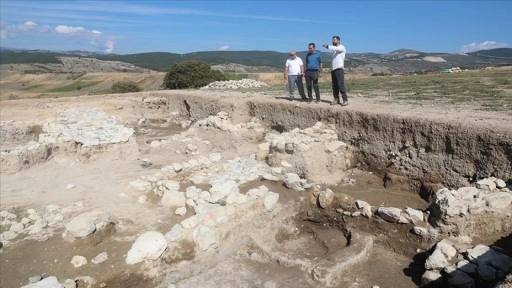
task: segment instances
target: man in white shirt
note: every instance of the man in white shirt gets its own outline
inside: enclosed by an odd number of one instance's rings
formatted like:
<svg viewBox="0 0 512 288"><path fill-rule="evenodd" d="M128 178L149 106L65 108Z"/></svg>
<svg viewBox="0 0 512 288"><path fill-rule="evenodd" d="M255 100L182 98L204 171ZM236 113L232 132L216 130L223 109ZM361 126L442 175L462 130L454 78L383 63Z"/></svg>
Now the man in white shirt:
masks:
<svg viewBox="0 0 512 288"><path fill-rule="evenodd" d="M332 45L323 44L322 46L327 49L333 51L333 55L331 71L332 85L334 100L331 105L341 104L340 105L344 106L348 105L348 96L347 96L344 78L344 63L346 51L345 47L340 43L340 36L332 36ZM341 92L343 102L340 102L339 93Z"/></svg>
<svg viewBox="0 0 512 288"><path fill-rule="evenodd" d="M289 90L289 94L288 99L293 101L294 97L294 92L295 84L297 84L298 91L303 101L308 99L305 94L304 89L302 78L304 74L304 66L302 60L297 56L295 51L293 49L289 54L290 58L286 61L284 73L284 78L288 80Z"/></svg>

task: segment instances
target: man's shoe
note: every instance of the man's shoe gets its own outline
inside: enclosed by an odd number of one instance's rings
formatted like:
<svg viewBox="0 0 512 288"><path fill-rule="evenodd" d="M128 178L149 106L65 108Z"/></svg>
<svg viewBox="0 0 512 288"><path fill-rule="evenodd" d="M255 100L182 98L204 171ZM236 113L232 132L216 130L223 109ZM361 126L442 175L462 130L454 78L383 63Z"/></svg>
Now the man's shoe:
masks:
<svg viewBox="0 0 512 288"><path fill-rule="evenodd" d="M294 99L294 96L288 96L288 100L291 101L295 100Z"/></svg>
<svg viewBox="0 0 512 288"><path fill-rule="evenodd" d="M343 106L347 106L348 105L348 101L344 101L339 105Z"/></svg>
<svg viewBox="0 0 512 288"><path fill-rule="evenodd" d="M331 102L330 105L335 105L342 104L338 101L340 100L335 100Z"/></svg>
<svg viewBox="0 0 512 288"><path fill-rule="evenodd" d="M312 101L316 104L317 104L321 101L317 100Z"/></svg>

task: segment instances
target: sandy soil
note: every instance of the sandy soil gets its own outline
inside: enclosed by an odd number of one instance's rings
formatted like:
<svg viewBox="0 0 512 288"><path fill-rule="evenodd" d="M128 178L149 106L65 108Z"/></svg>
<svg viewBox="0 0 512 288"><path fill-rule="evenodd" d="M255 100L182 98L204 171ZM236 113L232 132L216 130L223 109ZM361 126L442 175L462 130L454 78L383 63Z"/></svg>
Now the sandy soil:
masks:
<svg viewBox="0 0 512 288"><path fill-rule="evenodd" d="M175 123L155 121L138 130L135 138L130 142L87 156L61 151L45 162L13 174L1 175L1 209L25 215L28 208L43 211L47 205L54 204L60 207L71 207L80 201L85 208L73 212L99 210L108 211L115 215L116 226L100 234L73 242L65 241L61 235L63 227L57 226L52 236L44 241L28 240L16 241L11 245L0 249L0 286L5 288L18 287L28 284L29 277L38 275L56 276L62 281L68 278L77 280L78 287L87 287L87 275L96 281L90 287L166 287L172 283L172 272L187 276L186 269L175 263L189 263L192 270L201 272L185 277L178 277L177 287L321 287L302 271L267 261L252 261L248 244L224 250L222 260L204 265L191 247L182 247L182 255L167 255L157 264L151 263L129 266L125 264L126 254L136 237L145 231L156 230L164 233L184 218L175 215L167 208L159 206L156 198L142 204L137 201L138 193L127 184L143 175L149 175L172 163L186 160L189 155L174 153L184 147L176 146L166 150L150 149L149 140L182 132L184 128ZM398 237L385 237L392 234L406 235L410 227L393 228L384 223L375 223L366 230L373 230L377 240L370 260L352 270L340 287L414 287L422 268L415 267L412 256L426 244L410 239L405 243ZM117 109L129 101L120 97L80 97L73 100L21 100L0 102L1 121L31 121L53 117L58 110L70 107L98 107L123 120L126 125L137 127L137 121L142 115L133 110ZM376 113L388 113L411 117L439 118L441 112L445 121L456 121L481 127L491 127L510 132L510 115L454 107L420 106L396 106L370 99L354 97L347 109ZM424 209L427 204L418 195L394 190L390 191L383 188L381 179L364 173L350 176L357 180L355 186L343 184L331 187L337 194L342 192L377 206L384 204ZM331 250L343 249L343 243L329 243L339 231L335 228L306 222L300 217L294 217L295 224L304 234L322 238L320 242L331 246ZM244 186L242 190L265 185L282 195L279 200L282 205L298 202L305 194L295 193L277 183L257 180ZM108 260L99 264L88 264L77 269L70 264L71 258L78 253L90 260L103 251L108 251ZM258 143L254 142L243 145L234 145L222 152L224 160L255 151ZM168 119L168 112L159 110L145 115L150 119ZM348 226L356 230L364 219L349 220ZM305 252L321 255L321 247L309 246ZM253 226L247 224L235 232L241 237ZM277 95L262 95L270 101L283 102ZM301 207L294 212L299 216L304 214L308 208ZM276 233L277 241L286 241L286 236ZM144 158L151 159L153 165L149 167L144 165ZM290 105L315 105L290 101ZM328 99L323 99L322 108L328 107ZM9 228L2 226L2 232ZM70 183L75 187L68 189Z"/></svg>

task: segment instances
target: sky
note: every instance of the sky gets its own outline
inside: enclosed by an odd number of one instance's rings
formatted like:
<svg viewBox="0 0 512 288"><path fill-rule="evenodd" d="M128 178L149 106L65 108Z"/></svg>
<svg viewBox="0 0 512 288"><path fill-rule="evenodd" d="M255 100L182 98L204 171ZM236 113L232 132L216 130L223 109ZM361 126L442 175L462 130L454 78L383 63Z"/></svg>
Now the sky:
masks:
<svg viewBox="0 0 512 288"><path fill-rule="evenodd" d="M182 54L204 51L306 51L309 42L314 42L320 51L323 43L330 44L332 36L339 35L348 53L388 53L398 49L410 49L431 53L464 53L495 48L512 47L512 1L385 1L300 1L243 1L195 1L151 1L74 1L70 0L50 1L0 0L0 46L4 48L57 50L62 51L76 50L124 55L149 52L168 52Z"/></svg>

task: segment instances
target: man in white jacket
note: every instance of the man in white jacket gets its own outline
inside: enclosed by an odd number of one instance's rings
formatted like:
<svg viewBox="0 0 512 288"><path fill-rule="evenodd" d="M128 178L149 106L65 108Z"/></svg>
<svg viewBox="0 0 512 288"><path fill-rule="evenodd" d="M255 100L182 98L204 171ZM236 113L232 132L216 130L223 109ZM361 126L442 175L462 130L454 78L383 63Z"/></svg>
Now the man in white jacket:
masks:
<svg viewBox="0 0 512 288"><path fill-rule="evenodd" d="M344 62L346 53L346 49L340 42L340 36L332 36L332 45L323 44L322 46L327 49L333 51L333 55L331 71L332 85L334 100L331 105L341 104L340 105L344 106L348 105L348 96L347 96L344 78ZM339 96L341 92L343 102L340 102Z"/></svg>

